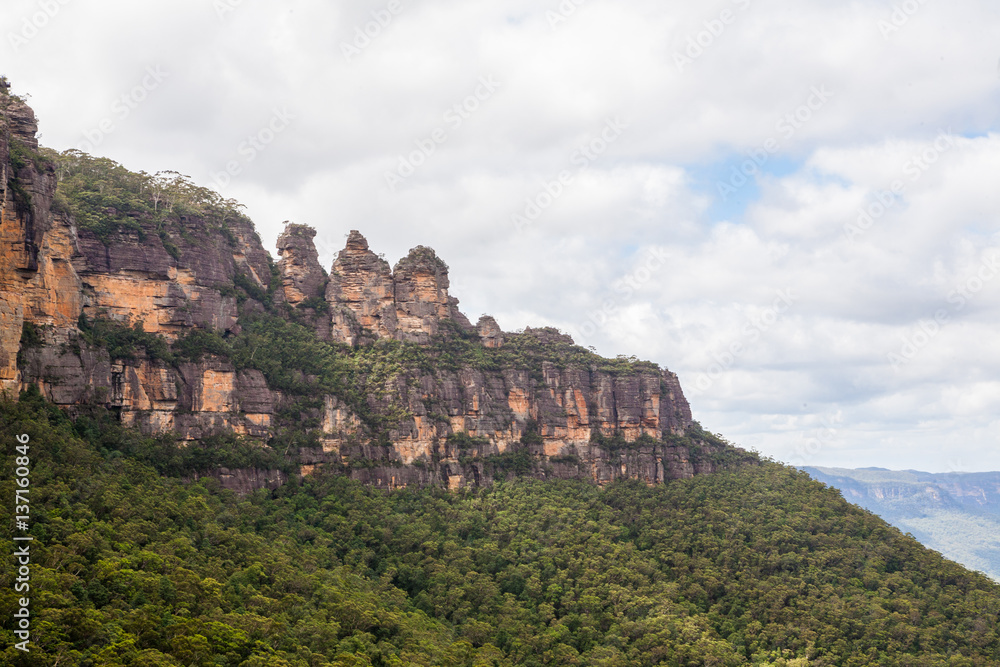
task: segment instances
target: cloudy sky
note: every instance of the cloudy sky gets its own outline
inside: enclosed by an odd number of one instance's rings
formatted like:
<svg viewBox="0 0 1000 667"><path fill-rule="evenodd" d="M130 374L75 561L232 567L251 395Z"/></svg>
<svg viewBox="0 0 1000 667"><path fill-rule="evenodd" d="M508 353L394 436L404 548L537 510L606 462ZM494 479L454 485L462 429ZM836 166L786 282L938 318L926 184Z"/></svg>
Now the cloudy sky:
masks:
<svg viewBox="0 0 1000 667"><path fill-rule="evenodd" d="M313 225L324 266L329 264L353 228L392 263L417 244L432 246L451 267L452 291L471 320L490 312L506 330L542 325L557 326L607 356L626 354L656 361L679 374L697 419L708 429L775 458L797 464L955 471L1000 470L1000 225L1000 127L1000 5L986 0L719 0L695 3L670 0L480 0L269 0L6 0L0 70L37 110L44 145L108 156L137 171L176 170L243 202L270 247L287 219Z"/></svg>

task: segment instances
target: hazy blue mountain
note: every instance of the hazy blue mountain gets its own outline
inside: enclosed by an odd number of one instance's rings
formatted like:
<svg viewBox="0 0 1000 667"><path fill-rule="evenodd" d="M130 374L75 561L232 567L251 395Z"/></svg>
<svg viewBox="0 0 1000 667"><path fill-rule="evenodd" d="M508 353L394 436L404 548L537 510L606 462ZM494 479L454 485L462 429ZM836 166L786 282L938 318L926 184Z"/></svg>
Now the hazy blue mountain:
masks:
<svg viewBox="0 0 1000 667"><path fill-rule="evenodd" d="M927 546L940 552L948 558L1000 580L1000 472L972 473L929 473L911 470L895 471L878 468L851 469L816 467L802 467L815 479L840 490L845 499L871 511L902 530L910 533Z"/></svg>

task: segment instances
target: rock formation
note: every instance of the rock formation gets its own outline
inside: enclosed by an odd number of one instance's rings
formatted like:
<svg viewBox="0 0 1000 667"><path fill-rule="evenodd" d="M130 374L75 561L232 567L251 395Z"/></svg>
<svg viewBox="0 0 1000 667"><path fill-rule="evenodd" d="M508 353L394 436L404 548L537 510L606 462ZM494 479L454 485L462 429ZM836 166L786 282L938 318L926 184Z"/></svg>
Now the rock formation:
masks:
<svg viewBox="0 0 1000 667"><path fill-rule="evenodd" d="M353 345L372 338L392 338L406 342L425 343L439 331L440 323L446 319L467 330L472 330L471 324L457 308L458 300L448 295L449 282L447 265L429 248L417 246L390 271L389 264L369 250L367 240L356 230L351 230L346 246L334 262L326 295L332 315L332 335L335 340Z"/></svg>
<svg viewBox="0 0 1000 667"><path fill-rule="evenodd" d="M270 385L263 372L209 353L192 360L149 354L111 358L105 342L85 330L89 322L113 321L174 342L200 330L225 339L240 336L242 317L267 311L311 325L320 339L362 348L384 338L428 349L451 336L497 356L517 348L576 350L570 338L548 328L507 335L486 315L473 327L449 294L448 268L429 247L418 246L392 268L353 230L327 276L319 264L311 227L290 223L277 241L280 258L275 266L250 223L242 218L216 223L195 215L178 215L167 227L144 215L104 236L78 226L66 207L53 207L57 181L51 165L37 157L36 125L30 108L13 98L6 98L0 134L0 163L4 177L0 251L0 382L8 394L34 384L52 401L67 408L96 403L118 412L122 421L150 433L174 432L179 440L197 440L221 431L234 431L264 443L275 436L279 421L298 409L290 428L302 427L297 421L315 423L319 446L298 451L303 474L328 465L380 487L436 483L452 488L487 483L510 463L515 452L528 452L535 476L587 477L601 483L624 476L655 483L714 469L707 443L700 458L683 437L693 421L676 376L648 365L625 372L576 361L495 356L494 365L399 366L358 404L327 393L313 406ZM219 472L237 487L276 483L276 474Z"/></svg>
<svg viewBox="0 0 1000 667"><path fill-rule="evenodd" d="M74 321L79 309L79 292L72 269L67 263L72 230L65 227L49 233L53 224L51 208L56 186L54 170L27 159L39 149L36 137L37 127L33 111L20 100L3 91L0 95L0 170L2 174L2 206L0 210L0 340L0 389L16 391L20 386L20 374L17 363L22 327L25 319L51 325L65 326Z"/></svg>
<svg viewBox="0 0 1000 667"><path fill-rule="evenodd" d="M449 282L447 265L437 257L432 249L420 245L410 250L409 254L398 262L394 268L395 299L397 315L397 328L395 334L396 339L426 344L430 337L437 333L441 320L450 320L466 330L472 330L471 324L457 309L458 300L448 295Z"/></svg>
<svg viewBox="0 0 1000 667"><path fill-rule="evenodd" d="M484 347L491 348L498 348L502 346L504 341L502 331L495 319L487 315L483 315L479 320L476 327L477 332Z"/></svg>
<svg viewBox="0 0 1000 667"><path fill-rule="evenodd" d="M275 293L276 299L296 306L310 299L323 298L327 277L318 260L318 253L313 241L317 231L305 225L286 223L285 231L277 238L277 250L280 257L278 264L282 280L282 290Z"/></svg>
<svg viewBox="0 0 1000 667"><path fill-rule="evenodd" d="M360 343L364 332L377 337L393 337L397 327L394 282L389 264L370 250L366 239L357 230L351 230L346 245L333 264L325 298L330 305L332 335L335 340L353 345Z"/></svg>

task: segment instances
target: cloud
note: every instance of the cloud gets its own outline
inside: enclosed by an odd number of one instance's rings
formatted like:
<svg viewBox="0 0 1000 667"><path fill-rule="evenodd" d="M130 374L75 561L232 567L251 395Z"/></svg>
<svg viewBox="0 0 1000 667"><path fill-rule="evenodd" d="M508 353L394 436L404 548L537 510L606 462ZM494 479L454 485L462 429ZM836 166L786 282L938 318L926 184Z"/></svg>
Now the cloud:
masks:
<svg viewBox="0 0 1000 667"><path fill-rule="evenodd" d="M998 247L996 175L1000 160L996 63L1000 8L969 1L923 4L903 21L886 3L753 0L708 3L588 0L569 13L560 3L373 0L357 3L286 0L266 4L227 0L172 1L66 0L32 39L4 57L15 91L30 93L46 144L61 149L78 146L105 117L116 122L94 151L146 172L173 168L244 202L269 245L287 218L315 226L322 261L329 265L349 229L361 229L391 263L417 244L431 245L451 267L452 290L471 317L489 311L506 329L545 324L563 327L605 355L630 354L652 359L678 372L705 427L787 460L805 452L814 465L1000 468L995 436L995 380L1000 362L989 343L1000 320L1000 280L973 280ZM137 85L151 65L170 74L122 119L111 106ZM440 129L446 134L394 190L385 179ZM38 0L12 0L3 9L14 34L39 10ZM628 125L592 159L573 161L616 118ZM497 90L464 109L484 76L498 81ZM520 229L510 219L533 204L542 210ZM276 112L292 117L280 133L266 134ZM747 179L727 198L718 183L733 185L734 169ZM792 302L771 317L778 294L792 290ZM942 308L948 318L932 336L925 329ZM270 139L257 151L241 151L255 137ZM916 351L894 368L888 357L908 350ZM216 179L235 160L240 173ZM562 172L572 177L553 195ZM459 125L447 120L458 104Z"/></svg>

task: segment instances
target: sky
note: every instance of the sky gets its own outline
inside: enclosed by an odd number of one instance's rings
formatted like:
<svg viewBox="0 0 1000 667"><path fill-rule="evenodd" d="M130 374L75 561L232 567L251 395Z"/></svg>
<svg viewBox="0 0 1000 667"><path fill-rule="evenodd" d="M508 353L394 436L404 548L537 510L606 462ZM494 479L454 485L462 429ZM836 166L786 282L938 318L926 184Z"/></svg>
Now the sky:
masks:
<svg viewBox="0 0 1000 667"><path fill-rule="evenodd" d="M677 372L697 421L733 442L793 465L961 471L1000 470L1000 187L1000 4L986 0L721 0L695 3L666 0L421 0L143 0L7 0L1 11L0 69L38 114L42 144L111 158L136 171L176 170L243 203L270 249L286 220L314 226L321 262L328 267L353 228L392 264L416 244L430 246L450 265L451 291L471 320L490 313L508 332L528 326L556 326L605 356L636 355Z"/></svg>

